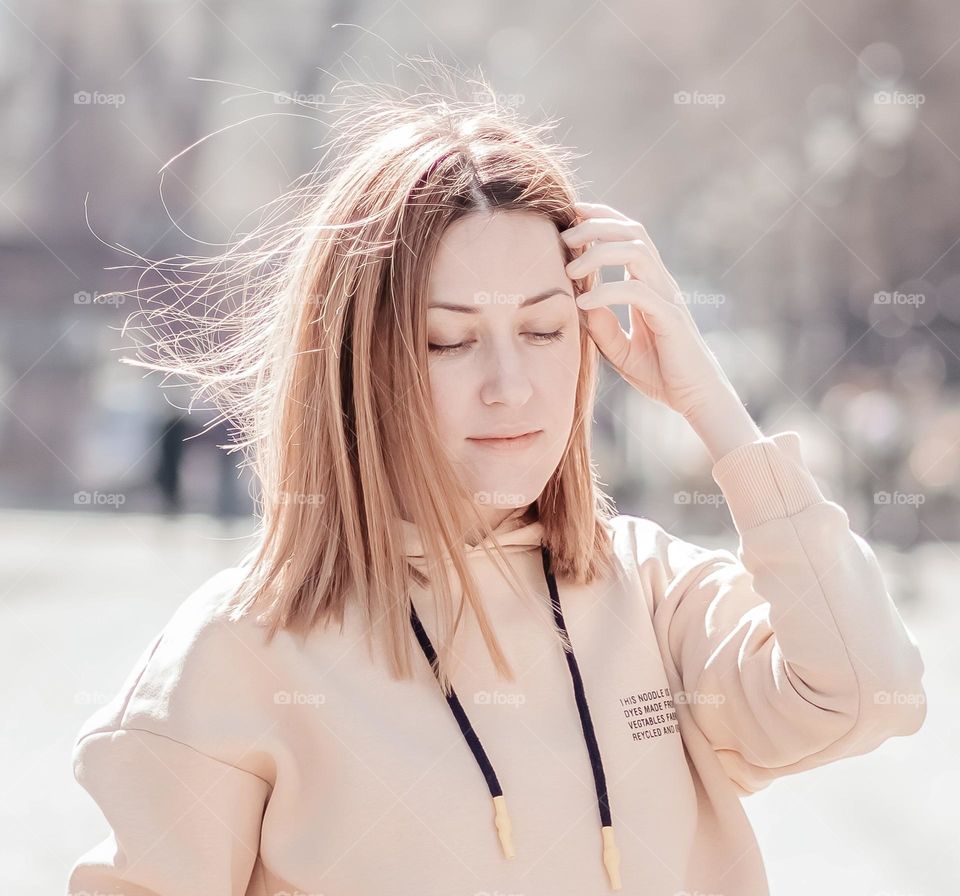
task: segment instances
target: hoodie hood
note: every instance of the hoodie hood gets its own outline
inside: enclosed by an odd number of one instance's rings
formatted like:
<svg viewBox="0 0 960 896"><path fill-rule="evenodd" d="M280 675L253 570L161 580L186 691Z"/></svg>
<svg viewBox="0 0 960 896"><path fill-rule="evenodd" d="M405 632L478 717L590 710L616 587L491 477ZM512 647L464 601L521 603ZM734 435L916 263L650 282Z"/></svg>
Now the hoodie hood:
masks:
<svg viewBox="0 0 960 896"><path fill-rule="evenodd" d="M506 553L535 549L539 549L544 531L543 525L539 520L527 521L524 518L529 508L521 507L509 515L493 531ZM405 553L408 559L414 562L425 558L424 542L420 528L408 520L400 519L400 523ZM486 538L475 544L464 543L464 550L468 556L475 555L485 556L484 545L493 550L494 544L492 538Z"/></svg>

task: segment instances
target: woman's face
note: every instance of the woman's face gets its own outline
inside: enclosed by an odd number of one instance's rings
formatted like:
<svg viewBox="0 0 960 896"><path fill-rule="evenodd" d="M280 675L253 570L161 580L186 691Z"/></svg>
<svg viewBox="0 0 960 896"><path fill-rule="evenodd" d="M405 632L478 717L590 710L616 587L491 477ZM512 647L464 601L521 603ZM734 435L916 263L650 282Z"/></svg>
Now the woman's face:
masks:
<svg viewBox="0 0 960 896"><path fill-rule="evenodd" d="M457 221L443 235L430 280L427 319L430 364L429 377L438 426L448 455L484 517L494 527L515 509L535 502L558 465L571 430L580 365L580 317L555 226L549 219L528 212L475 213ZM486 441L482 438L532 432L536 434L517 441Z"/></svg>

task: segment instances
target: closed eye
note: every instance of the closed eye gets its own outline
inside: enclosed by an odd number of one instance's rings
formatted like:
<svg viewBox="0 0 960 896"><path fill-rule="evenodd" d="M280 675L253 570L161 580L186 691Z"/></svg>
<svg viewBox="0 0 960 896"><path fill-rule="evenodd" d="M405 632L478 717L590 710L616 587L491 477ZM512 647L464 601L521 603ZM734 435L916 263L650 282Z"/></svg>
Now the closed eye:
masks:
<svg viewBox="0 0 960 896"><path fill-rule="evenodd" d="M428 343L428 348L430 352L436 355L442 355L456 352L472 344L474 341L467 341L449 345L432 343ZM532 338L538 340L540 344L546 344L563 339L565 334L563 328L547 333L531 333L525 334Z"/></svg>

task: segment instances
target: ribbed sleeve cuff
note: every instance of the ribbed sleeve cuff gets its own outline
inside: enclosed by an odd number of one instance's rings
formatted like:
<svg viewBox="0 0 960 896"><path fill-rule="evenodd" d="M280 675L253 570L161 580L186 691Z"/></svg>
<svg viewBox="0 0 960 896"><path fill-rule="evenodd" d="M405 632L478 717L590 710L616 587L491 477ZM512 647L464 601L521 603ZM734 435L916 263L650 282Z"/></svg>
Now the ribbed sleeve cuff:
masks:
<svg viewBox="0 0 960 896"><path fill-rule="evenodd" d="M798 432L786 431L739 446L716 461L711 470L712 477L723 493L738 533L773 519L787 517L826 499L802 458Z"/></svg>

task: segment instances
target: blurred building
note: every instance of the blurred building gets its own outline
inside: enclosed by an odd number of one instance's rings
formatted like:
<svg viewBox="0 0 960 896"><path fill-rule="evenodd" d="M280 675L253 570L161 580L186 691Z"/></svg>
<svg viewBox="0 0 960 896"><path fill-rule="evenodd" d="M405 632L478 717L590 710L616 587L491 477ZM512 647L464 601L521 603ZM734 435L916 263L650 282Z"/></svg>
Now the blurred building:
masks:
<svg viewBox="0 0 960 896"><path fill-rule="evenodd" d="M123 494L122 510L185 507L246 513L249 483L239 476L237 495L223 486L238 455L223 464L209 439L175 449L160 434L182 424L159 394L157 380L116 362L129 347L118 331L131 309L97 300L102 293L131 286L130 258L108 246L119 243L149 259L214 252L249 223L251 214L314 164L328 135L319 103L334 102L336 77L402 81L397 55L429 52L469 70L479 65L506 103L531 119L559 118L556 138L579 151L584 198L611 203L645 222L705 334L765 432L797 428L821 481L857 515L856 527L899 545L960 537L960 333L960 205L960 124L953 112L960 56L950 43L957 23L951 4L871 6L850 2L796 4L782 11L761 3L647 8L618 0L584 10L572 3L489 4L467 8L433 3L272 4L270 13L239 3L38 2L0 6L0 78L6 101L0 236L3 294L0 316L0 505L71 509L77 493ZM702 529L722 527L706 457L690 431L613 378L606 379L597 413L597 450L607 482L624 510ZM160 165L207 135L212 135L158 176Z"/></svg>

